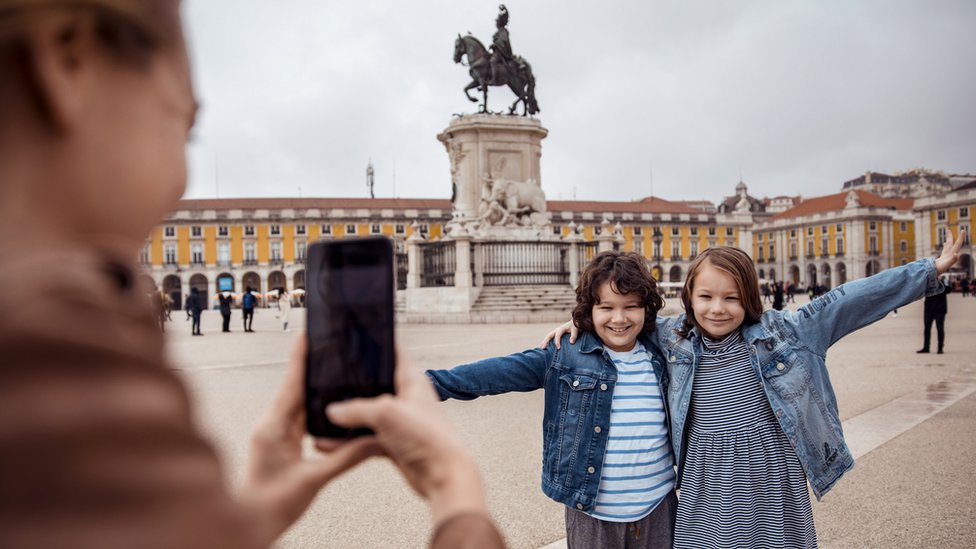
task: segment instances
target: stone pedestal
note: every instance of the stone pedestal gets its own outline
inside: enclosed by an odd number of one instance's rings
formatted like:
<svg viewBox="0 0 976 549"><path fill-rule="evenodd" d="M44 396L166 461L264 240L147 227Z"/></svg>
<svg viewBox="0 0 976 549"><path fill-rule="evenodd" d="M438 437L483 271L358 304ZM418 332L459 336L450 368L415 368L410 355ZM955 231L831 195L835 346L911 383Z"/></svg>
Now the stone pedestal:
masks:
<svg viewBox="0 0 976 549"><path fill-rule="evenodd" d="M436 316L447 317L459 322L469 320L486 279L485 264L505 269L515 265L541 277L549 276L553 270L558 270L561 256L554 255L552 242L559 240L559 235L554 233L548 215L540 174L541 142L549 133L538 120L523 117L479 114L456 117L437 138L444 144L450 158L452 191L452 219L447 225L444 240L453 241L454 269L451 286L422 287L419 271L424 266L422 246L433 246L408 238L408 259L410 272L406 293L406 314L415 321ZM509 274L494 272L496 282Z"/></svg>
<svg viewBox="0 0 976 549"><path fill-rule="evenodd" d="M453 206L452 220L448 229L455 234L465 233L495 239L538 239L545 236L548 220L545 216L545 196L541 189L540 161L541 157L541 142L549 133L538 120L524 117L479 114L456 117L437 138L444 144L450 158ZM490 210L493 188L496 185L514 185L520 192L518 208L512 203L514 191L505 193L499 200L500 187L494 190L494 201L505 209ZM530 186L534 186L538 189L531 193Z"/></svg>

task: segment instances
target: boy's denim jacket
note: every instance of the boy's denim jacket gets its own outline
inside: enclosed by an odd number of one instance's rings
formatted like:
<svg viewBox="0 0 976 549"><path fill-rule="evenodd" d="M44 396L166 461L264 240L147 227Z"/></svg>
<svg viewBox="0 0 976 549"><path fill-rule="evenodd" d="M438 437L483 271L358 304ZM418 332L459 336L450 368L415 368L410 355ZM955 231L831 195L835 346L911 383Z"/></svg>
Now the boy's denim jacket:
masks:
<svg viewBox="0 0 976 549"><path fill-rule="evenodd" d="M892 310L925 296L939 294L943 288L938 280L933 259L924 259L839 286L795 311L765 311L759 323L742 327L743 337L750 349L753 368L761 382L773 411L792 446L818 499L847 471L853 467L854 460L844 439L835 396L825 363L826 350L842 337L882 318ZM677 317L659 317L652 338L665 354L671 379L667 397L670 410L672 445L681 478L686 441L685 432L696 366L702 351L696 327L687 340L675 332L683 326L684 315Z"/></svg>
<svg viewBox="0 0 976 549"><path fill-rule="evenodd" d="M612 397L617 378L617 371L598 337L588 332L582 332L576 345L568 344L568 335L564 337L559 351L551 341L546 349L532 349L506 356L487 359L445 370L427 370L441 399L451 398L464 400L516 391L526 392L544 388L542 491L549 497L567 506L587 512L592 512L600 481L608 434ZM648 352L663 395L667 394L667 376L661 352L642 334L639 339Z"/></svg>

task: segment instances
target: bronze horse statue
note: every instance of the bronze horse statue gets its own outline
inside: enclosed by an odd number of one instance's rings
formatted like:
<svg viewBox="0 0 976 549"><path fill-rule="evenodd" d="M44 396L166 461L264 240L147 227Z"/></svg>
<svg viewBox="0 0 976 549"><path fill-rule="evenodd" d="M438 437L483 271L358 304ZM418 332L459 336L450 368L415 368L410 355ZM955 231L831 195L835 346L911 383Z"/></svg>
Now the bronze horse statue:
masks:
<svg viewBox="0 0 976 549"><path fill-rule="evenodd" d="M469 90L477 88L483 92L483 102L478 112L487 113L487 95L489 86L500 86L507 85L516 96L516 101L510 106L509 114L514 114L520 101L523 106L523 116L541 112L534 95L535 81L531 67L527 61L521 60L521 67L511 67L497 64L492 70L491 55L481 42L470 34L463 37L459 34L455 44L454 63L462 63L462 56L467 56L469 72L473 80L464 89L464 93L471 102L479 101L469 94Z"/></svg>

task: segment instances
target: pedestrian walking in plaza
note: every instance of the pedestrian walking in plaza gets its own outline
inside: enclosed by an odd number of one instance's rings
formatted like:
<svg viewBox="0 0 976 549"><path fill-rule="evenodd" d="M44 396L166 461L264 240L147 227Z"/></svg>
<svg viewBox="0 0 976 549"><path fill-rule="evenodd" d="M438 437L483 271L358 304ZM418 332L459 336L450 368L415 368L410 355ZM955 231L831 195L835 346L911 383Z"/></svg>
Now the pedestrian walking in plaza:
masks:
<svg viewBox="0 0 976 549"><path fill-rule="evenodd" d="M960 282L961 290L963 297L968 297L970 290L970 283L969 279L964 277Z"/></svg>
<svg viewBox="0 0 976 549"><path fill-rule="evenodd" d="M922 354L930 352L931 330L934 322L937 332L937 354L943 354L945 341L945 318L947 314L947 294L951 292L951 285L944 281L945 290L943 293L925 297L924 304L924 311L923 346L917 353Z"/></svg>
<svg viewBox="0 0 976 549"><path fill-rule="evenodd" d="M200 328L200 324L203 307L202 299L198 290L196 287L191 288L190 294L185 303L186 310L192 317L192 335L202 335Z"/></svg>
<svg viewBox="0 0 976 549"><path fill-rule="evenodd" d="M253 332L253 320L256 303L256 298L251 287L247 287L242 298L242 309L244 328L244 332Z"/></svg>
<svg viewBox="0 0 976 549"><path fill-rule="evenodd" d="M567 540L569 549L610 548L671 548L676 498L674 489L675 477L662 391L666 374L661 350L648 339L663 302L643 257L633 252L610 251L598 254L581 273L573 319L582 327L580 344L558 351L555 344L503 357L495 357L450 369L427 372L442 399L470 400L481 396L545 389L542 489L548 497L564 505Z"/></svg>
<svg viewBox="0 0 976 549"><path fill-rule="evenodd" d="M158 290L153 292L151 299L154 314L160 331L165 332L166 313L165 310L165 295L163 291Z"/></svg>
<svg viewBox="0 0 976 549"><path fill-rule="evenodd" d="M282 322L283 331L288 332L289 330L288 326L291 309L292 308L291 301L291 295L286 288L279 288L277 305L279 310L279 315Z"/></svg>
<svg viewBox="0 0 976 549"><path fill-rule="evenodd" d="M222 317L222 332L230 332L231 310L231 306L233 298L228 292L223 292L218 295L220 313Z"/></svg>
<svg viewBox="0 0 976 549"><path fill-rule="evenodd" d="M773 300L772 305L773 309L779 311L783 310L785 297L784 294L783 281L773 282Z"/></svg>
<svg viewBox="0 0 976 549"><path fill-rule="evenodd" d="M502 548L504 543L490 518L477 466L455 432L422 372L400 354L396 366L396 396L345 401L327 411L332 422L349 428L370 427L377 435L342 441L317 440L318 456L309 456L303 396L304 346L295 348L281 387L252 431L246 467L230 475L211 439L200 427L186 380L168 359L162 328L162 295L147 287L135 259L147 236L176 208L186 185L186 149L197 108L181 21L179 0L0 0L0 288L0 310L17 312L0 317L0 548L228 548L257 549L269 547L304 514L323 487L370 456L387 455L412 488L429 503L431 545L439 549ZM390 545L397 545L397 532L390 531ZM242 480L232 491L228 477Z"/></svg>
<svg viewBox="0 0 976 549"><path fill-rule="evenodd" d="M808 488L820 499L855 464L844 437L824 358L830 346L847 334L883 318L894 308L945 290L938 277L958 261L964 230L955 241L949 233L940 258L921 260L847 283L796 311L763 310L755 264L744 251L731 247L708 248L690 265L682 300L686 315L659 318L651 337L652 344L665 351L669 376L667 395L672 441L681 491L675 527L675 548L817 547L817 541ZM558 341L568 331L578 332L572 321L549 334Z"/></svg>

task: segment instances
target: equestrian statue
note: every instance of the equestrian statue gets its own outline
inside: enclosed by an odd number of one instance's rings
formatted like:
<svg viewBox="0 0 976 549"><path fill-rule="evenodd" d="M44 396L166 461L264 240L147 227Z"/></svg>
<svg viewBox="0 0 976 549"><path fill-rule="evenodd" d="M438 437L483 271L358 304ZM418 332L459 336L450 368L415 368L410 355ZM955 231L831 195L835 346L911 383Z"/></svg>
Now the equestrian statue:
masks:
<svg viewBox="0 0 976 549"><path fill-rule="evenodd" d="M465 95L473 102L479 101L470 95L469 90L477 88L483 93L483 99L478 112L488 113L487 95L489 86L508 86L517 97L516 101L510 106L509 114L514 114L520 101L523 107L523 116L537 114L540 110L534 94L535 81L530 64L524 58L513 54L507 27L509 13L505 5L500 5L496 24L497 30L494 35L490 53L478 39L469 34L462 37L460 33L455 43L454 63L462 63L462 57L467 56L467 64L472 80L464 89Z"/></svg>

